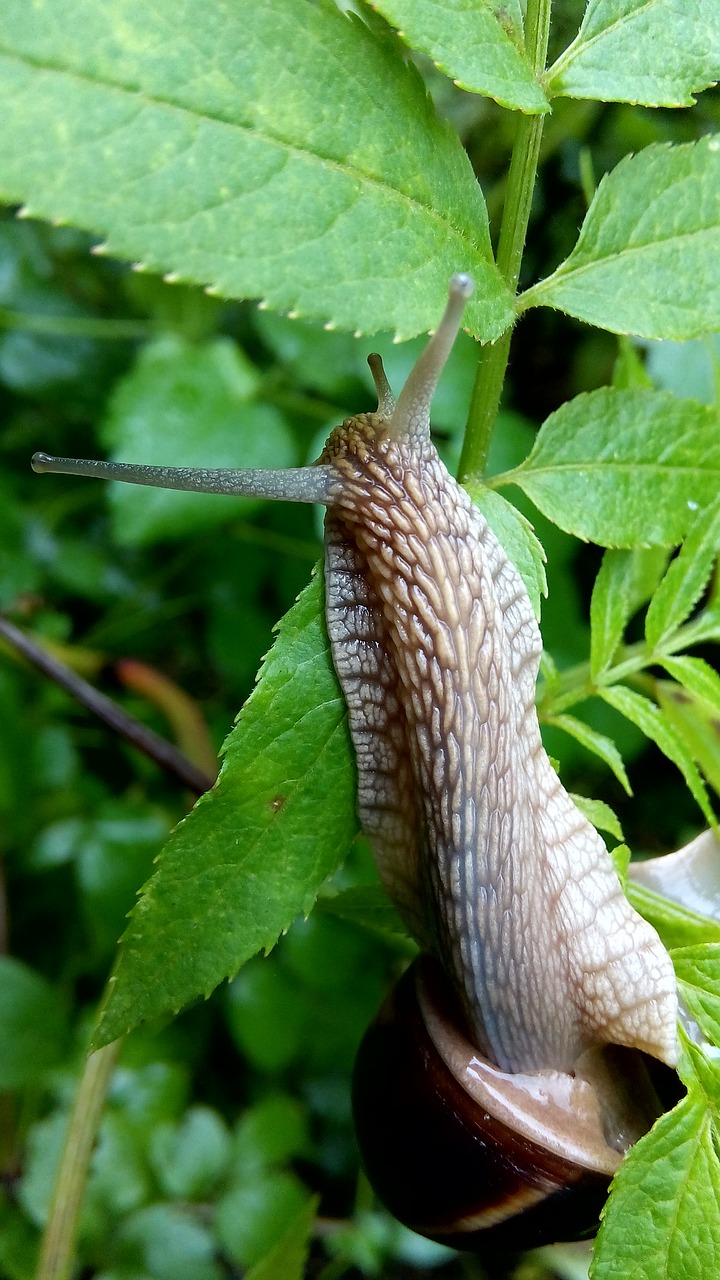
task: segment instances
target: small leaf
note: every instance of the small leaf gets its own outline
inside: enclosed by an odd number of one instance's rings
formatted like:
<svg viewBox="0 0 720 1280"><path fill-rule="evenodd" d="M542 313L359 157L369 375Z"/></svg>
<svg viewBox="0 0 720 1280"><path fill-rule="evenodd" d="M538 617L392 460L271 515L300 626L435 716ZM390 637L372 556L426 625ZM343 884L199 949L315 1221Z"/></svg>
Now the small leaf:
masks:
<svg viewBox="0 0 720 1280"><path fill-rule="evenodd" d="M313 1198L301 1209L269 1252L245 1273L245 1280L301 1280L305 1274L305 1265L310 1245L311 1232L318 1206L318 1198Z"/></svg>
<svg viewBox="0 0 720 1280"><path fill-rule="evenodd" d="M219 467L282 467L295 462L292 434L278 410L254 399L260 375L232 341L221 337L204 344L190 343L175 335L166 335L143 347L133 368L117 383L101 433L115 460L174 466ZM187 493L116 483L110 487L110 500L114 513L114 537L126 545L144 544L215 527L257 509L255 498L238 504L216 495Z"/></svg>
<svg viewBox="0 0 720 1280"><path fill-rule="evenodd" d="M688 751L716 792L720 795L720 717L707 700L692 693L685 687L666 681L656 681L655 694L664 714L684 743Z"/></svg>
<svg viewBox="0 0 720 1280"><path fill-rule="evenodd" d="M631 550L606 550L594 584L590 607L591 633L591 675L595 680L611 663L629 620L651 593L667 561L667 553L661 548L640 548Z"/></svg>
<svg viewBox="0 0 720 1280"><path fill-rule="evenodd" d="M716 82L720 75L720 12L715 0L589 0L578 36L548 72L548 93L572 97L638 103L650 106L691 106L695 100L693 94Z"/></svg>
<svg viewBox="0 0 720 1280"><path fill-rule="evenodd" d="M720 548L720 501L716 500L694 519L680 552L670 565L648 608L645 627L647 642L653 648L658 648L664 639L682 625L696 605L707 585Z"/></svg>
<svg viewBox="0 0 720 1280"><path fill-rule="evenodd" d="M113 1246L114 1253L125 1265L119 1274L128 1273L132 1276L152 1276L154 1280L222 1280L224 1272L215 1258L215 1243L209 1229L180 1206L158 1203L147 1206L123 1221L114 1235Z"/></svg>
<svg viewBox="0 0 720 1280"><path fill-rule="evenodd" d="M548 592L545 565L546 558L544 548L535 534L531 523L516 507L503 496L477 482L472 482L466 486L474 503L480 511L523 580L538 621L541 613L541 597L547 597Z"/></svg>
<svg viewBox="0 0 720 1280"><path fill-rule="evenodd" d="M0 63L0 197L12 205L25 201L25 213L86 228L105 237L103 251L230 298L262 298L268 306L351 330L374 332L386 328L405 338L435 326L446 298L448 278L458 269L472 272L478 286L465 314L468 327L485 341L499 336L514 319L513 299L492 258L486 204L455 130L437 115L419 73L389 41L379 40L363 22L313 0L212 0L184 6L180 23L175 6L134 0L65 0L60 24L52 6L4 0Z"/></svg>
<svg viewBox="0 0 720 1280"><path fill-rule="evenodd" d="M633 340L625 335L620 335L618 339L619 348L617 357L613 367L612 380L612 386L617 389L625 390L646 389L653 389L655 384L647 369L641 354Z"/></svg>
<svg viewBox="0 0 720 1280"><path fill-rule="evenodd" d="M150 1162L162 1189L169 1198L188 1200L204 1200L214 1192L229 1167L231 1140L226 1125L219 1114L208 1106L195 1106L188 1109L180 1123L159 1125L151 1133L149 1153Z"/></svg>
<svg viewBox="0 0 720 1280"><path fill-rule="evenodd" d="M493 479L493 486L517 483L542 512L565 531L604 546L675 546L682 540L698 508L715 502L720 484L720 436L715 409L658 392L625 391L603 388L570 400L546 419L526 460L518 468Z"/></svg>
<svg viewBox="0 0 720 1280"><path fill-rule="evenodd" d="M633 794L630 785L621 755L612 739L593 729L583 722L572 716L564 714L548 718L547 723L560 728L605 762L628 794Z"/></svg>
<svg viewBox="0 0 720 1280"><path fill-rule="evenodd" d="M321 579L317 575L279 625L277 639L264 664L256 686L228 740L219 781L175 831L132 914L122 946L118 968L98 1032L98 1044L109 1042L144 1019L172 1011L198 996L206 995L260 949L269 949L297 915L310 910L321 884L343 859L355 833L354 774L345 707L333 669L321 613Z"/></svg>
<svg viewBox="0 0 720 1280"><path fill-rule="evenodd" d="M385 892L380 886L370 885L350 888L333 895L321 895L316 906L323 912L359 926L378 937L394 949L409 956L417 954L417 946L409 936L397 911Z"/></svg>
<svg viewBox="0 0 720 1280"><path fill-rule="evenodd" d="M631 1149L615 1177L594 1250L590 1273L592 1280L616 1280L632 1276L634 1280L657 1280L660 1276L680 1280L697 1280L717 1274L720 1267L720 1168L714 1143L712 1117L702 1101L694 1094L684 1099L673 1111L659 1118L652 1130Z"/></svg>
<svg viewBox="0 0 720 1280"><path fill-rule="evenodd" d="M599 830L607 832L620 841L624 840L621 824L617 816L609 805L602 801L570 792L572 801L589 822Z"/></svg>
<svg viewBox="0 0 720 1280"><path fill-rule="evenodd" d="M688 339L720 328L720 137L707 136L694 143L680 145L656 144L622 160L600 183L571 254L550 276L521 296L520 309L540 304L554 307L589 323L617 333L630 333L650 338Z"/></svg>
<svg viewBox="0 0 720 1280"><path fill-rule="evenodd" d="M600 696L644 732L678 768L682 773L688 787L710 825L715 825L715 819L704 784L684 743L658 707L648 699L623 685L600 688Z"/></svg>
<svg viewBox="0 0 720 1280"><path fill-rule="evenodd" d="M0 1090L6 1091L18 1088L34 1080L58 1061L64 1050L67 1033L66 1023L57 994L41 975L17 959L7 956L0 956L0 1042L2 1049L0 1056Z"/></svg>
<svg viewBox="0 0 720 1280"><path fill-rule="evenodd" d="M714 711L716 716L720 716L720 675L704 660L694 656L682 655L677 657L668 657L660 659L660 663L677 682L696 697L707 702Z"/></svg>
<svg viewBox="0 0 720 1280"><path fill-rule="evenodd" d="M643 885L635 883L630 876L626 888L628 897L635 909L655 927L667 949L687 947L708 943L720 943L720 922L678 904Z"/></svg>
<svg viewBox="0 0 720 1280"><path fill-rule="evenodd" d="M673 951L672 958L682 995L690 1012L706 1035L710 1037L713 1044L720 1047L720 944L680 948Z"/></svg>
<svg viewBox="0 0 720 1280"><path fill-rule="evenodd" d="M522 13L518 1L484 0L468 5L467 0L445 0L439 5L436 0L373 0L373 5L398 31L410 47L425 54L460 87L495 99L500 105L530 113L540 113L549 110L549 104L524 52Z"/></svg>
<svg viewBox="0 0 720 1280"><path fill-rule="evenodd" d="M278 1239L284 1237L298 1221L307 1221L310 1211L310 1197L300 1180L293 1173L272 1169L230 1188L218 1203L215 1212L215 1229L223 1249L236 1262L245 1267L260 1263L272 1251Z"/></svg>

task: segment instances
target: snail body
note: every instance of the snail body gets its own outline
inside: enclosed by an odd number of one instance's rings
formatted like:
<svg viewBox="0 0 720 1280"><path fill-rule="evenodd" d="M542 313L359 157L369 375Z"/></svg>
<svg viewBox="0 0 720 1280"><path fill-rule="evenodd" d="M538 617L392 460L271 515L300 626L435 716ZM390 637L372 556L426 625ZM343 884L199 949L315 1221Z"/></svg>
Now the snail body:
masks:
<svg viewBox="0 0 720 1280"><path fill-rule="evenodd" d="M380 1183L384 1158L362 1134L383 1097L382 1074L364 1090L364 1064L375 1069L377 1042L395 1019L412 1028L421 1060L428 1060L418 1028L424 1027L451 1077L474 1055L497 1095L513 1096L484 1142L476 1135L469 1146L501 1149L503 1128L512 1166L542 1146L554 1171L539 1178L550 1186L585 1186L593 1215L624 1146L652 1123L656 1102L625 1142L601 1094L613 1091L597 1066L609 1044L644 1052L671 1066L677 1059L677 994L671 962L655 931L628 905L604 843L569 798L542 747L533 698L542 642L523 582L478 509L444 467L430 439L430 401L458 329L473 282L457 274L443 318L395 403L378 356L369 357L379 400L377 412L351 417L332 432L316 465L284 471L203 471L34 457L34 469L76 473L169 487L322 503L327 507L325 538L326 617L334 664L347 703L358 772L358 811L372 843L382 881L432 966L413 973L360 1052L355 1091L361 1146ZM536 1216L545 1194L491 1191L491 1209L462 1212L463 1227L439 1227L380 1187L389 1203L409 1225L447 1239L495 1228L509 1202ZM519 1075L540 1078L543 1099L548 1097L549 1072L559 1100L539 1142L522 1129ZM573 1165L571 1134L581 1112L595 1116L590 1154ZM480 1129L492 1115L484 1093L473 1100ZM483 1170L475 1182L493 1184Z"/></svg>

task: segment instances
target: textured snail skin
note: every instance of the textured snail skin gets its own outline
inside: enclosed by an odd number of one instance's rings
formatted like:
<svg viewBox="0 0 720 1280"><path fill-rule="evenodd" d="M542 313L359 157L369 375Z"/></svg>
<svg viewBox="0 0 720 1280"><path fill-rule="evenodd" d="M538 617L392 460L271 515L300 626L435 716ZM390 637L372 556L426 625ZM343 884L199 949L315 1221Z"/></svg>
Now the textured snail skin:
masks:
<svg viewBox="0 0 720 1280"><path fill-rule="evenodd" d="M334 662L347 701L357 762L360 819L374 847L382 879L421 946L436 953L455 983L479 1049L505 1071L570 1070L588 1047L612 1042L641 1049L672 1065L676 1060L676 985L671 963L655 932L628 904L602 839L573 804L543 750L533 698L542 643L524 584L480 513L443 465L429 437L429 397L433 385L424 369L419 397L402 393L396 408L351 418L332 434L320 461L331 470L326 528L326 612Z"/></svg>
<svg viewBox="0 0 720 1280"><path fill-rule="evenodd" d="M628 905L604 843L569 798L543 750L533 699L542 642L523 582L479 511L443 465L430 439L430 402L458 329L472 280L459 274L451 282L447 310L395 403L378 356L369 357L379 397L378 412L351 417L332 433L318 465L290 471L212 472L36 457L35 470L70 472L142 483L326 504L326 612L334 662L347 702L358 770L358 801L361 823L372 841L383 881L421 947L438 955L465 1011L477 1049L504 1071L571 1070L586 1050L609 1043L638 1048L672 1065L677 1060L677 995L672 965L654 930Z"/></svg>

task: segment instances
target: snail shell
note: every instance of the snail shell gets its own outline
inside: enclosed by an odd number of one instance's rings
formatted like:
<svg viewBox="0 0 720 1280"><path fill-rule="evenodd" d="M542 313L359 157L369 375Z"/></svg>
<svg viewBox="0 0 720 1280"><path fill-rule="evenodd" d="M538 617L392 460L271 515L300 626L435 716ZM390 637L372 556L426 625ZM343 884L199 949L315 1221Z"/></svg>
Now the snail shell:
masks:
<svg viewBox="0 0 720 1280"><path fill-rule="evenodd" d="M378 1195L400 1221L420 1234L459 1249L520 1251L561 1240L581 1239L595 1232L610 1183L624 1152L680 1094L675 1074L633 1051L616 1050L589 1079L563 1072L505 1073L483 1058L471 1042L461 1009L437 961L425 955L414 962L391 993L360 1045L353 1077L353 1114L362 1162Z"/></svg>

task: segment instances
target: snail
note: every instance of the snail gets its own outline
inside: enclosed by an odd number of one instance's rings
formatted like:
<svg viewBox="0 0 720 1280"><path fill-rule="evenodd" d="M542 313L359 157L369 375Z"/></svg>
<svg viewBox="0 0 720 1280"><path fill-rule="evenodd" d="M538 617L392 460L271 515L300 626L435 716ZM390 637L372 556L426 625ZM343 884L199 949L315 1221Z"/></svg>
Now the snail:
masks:
<svg viewBox="0 0 720 1280"><path fill-rule="evenodd" d="M354 1104L361 1155L380 1196L403 1222L436 1239L475 1249L480 1239L522 1247L590 1232L622 1153L663 1109L645 1064L652 1058L672 1069L678 1057L676 984L670 959L654 930L629 905L602 839L570 800L543 748L533 699L542 642L523 582L482 515L443 465L430 438L430 403L474 285L468 275L452 278L446 312L395 402L378 355L368 357L378 396L378 410L350 418L332 432L316 465L280 471L216 471L33 457L34 470L87 475L172 488L325 504L326 619L333 659L347 704L357 764L359 817L374 849L381 880L422 950L361 1045L355 1073Z"/></svg>

